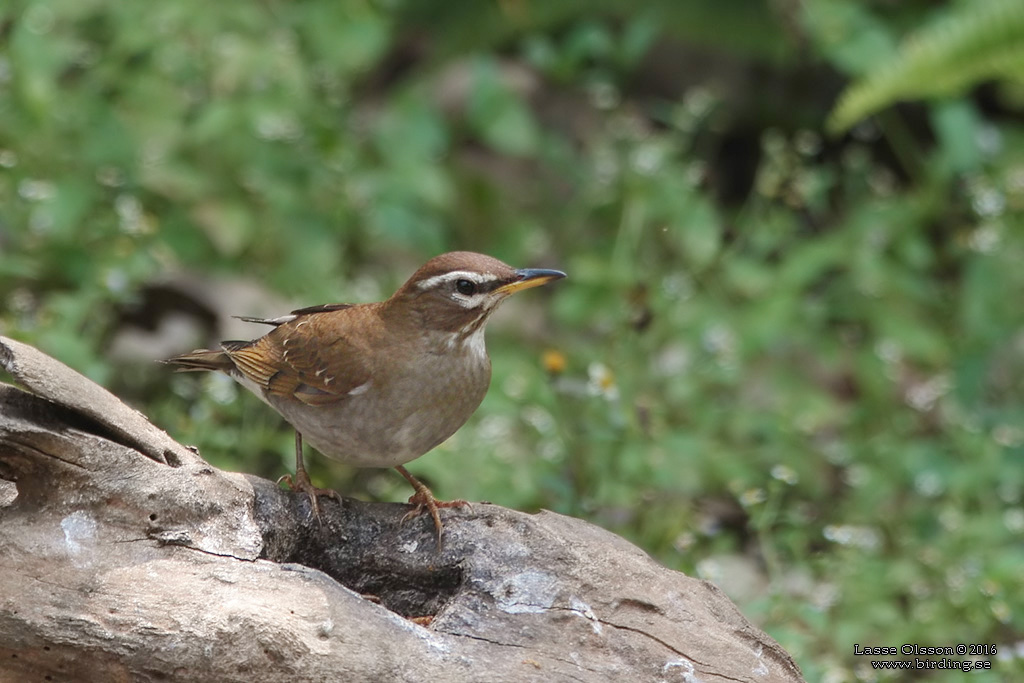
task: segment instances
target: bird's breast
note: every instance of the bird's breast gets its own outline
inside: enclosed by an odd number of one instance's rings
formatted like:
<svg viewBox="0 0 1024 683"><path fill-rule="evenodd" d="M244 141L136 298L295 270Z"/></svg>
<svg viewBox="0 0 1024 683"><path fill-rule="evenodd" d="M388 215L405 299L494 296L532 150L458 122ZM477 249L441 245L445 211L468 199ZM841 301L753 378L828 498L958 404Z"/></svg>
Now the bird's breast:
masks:
<svg viewBox="0 0 1024 683"><path fill-rule="evenodd" d="M384 362L374 371L367 387L327 406L296 406L294 402L276 401L274 407L318 450L329 457L357 466L374 467L392 467L417 458L447 439L464 424L481 403L490 384L490 361L485 353L436 354L424 352L408 363Z"/></svg>

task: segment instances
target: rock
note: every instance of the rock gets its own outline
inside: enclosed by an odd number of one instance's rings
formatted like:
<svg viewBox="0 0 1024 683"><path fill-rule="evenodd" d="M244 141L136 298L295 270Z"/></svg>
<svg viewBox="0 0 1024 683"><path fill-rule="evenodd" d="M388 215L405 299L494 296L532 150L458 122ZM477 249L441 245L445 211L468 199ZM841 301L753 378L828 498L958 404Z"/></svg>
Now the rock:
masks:
<svg viewBox="0 0 1024 683"><path fill-rule="evenodd" d="M401 522L408 506L322 499L322 524L310 519L308 499L259 478L220 471L180 445L107 392L33 348L0 337L0 363L35 394L0 384L0 478L16 484L0 494L0 617L0 680L5 681L579 681L802 681L797 665L775 641L750 623L714 585L662 567L630 543L589 523L546 511L532 515L485 504L447 512L444 544L439 550L429 517Z"/></svg>

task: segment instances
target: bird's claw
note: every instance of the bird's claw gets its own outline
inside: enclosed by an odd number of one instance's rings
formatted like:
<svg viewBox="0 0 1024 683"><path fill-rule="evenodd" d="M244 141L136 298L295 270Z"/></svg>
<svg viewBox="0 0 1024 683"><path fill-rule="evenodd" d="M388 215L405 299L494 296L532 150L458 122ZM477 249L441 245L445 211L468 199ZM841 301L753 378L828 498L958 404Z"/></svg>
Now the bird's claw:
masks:
<svg viewBox="0 0 1024 683"><path fill-rule="evenodd" d="M326 496L332 498L340 503L341 501L340 495L334 490L315 487L304 470L302 470L294 477L290 474L286 474L282 476L277 480L277 484L286 484L291 491L306 493L310 500L311 512L312 518L321 524L320 508L318 500L318 496Z"/></svg>
<svg viewBox="0 0 1024 683"><path fill-rule="evenodd" d="M403 516L400 524L427 511L431 516L437 530L438 547L440 548L442 539L443 527L439 512L440 508L468 507L472 511L472 506L467 500L440 501L435 498L430 490L425 487L417 490L408 500L408 504L416 506Z"/></svg>

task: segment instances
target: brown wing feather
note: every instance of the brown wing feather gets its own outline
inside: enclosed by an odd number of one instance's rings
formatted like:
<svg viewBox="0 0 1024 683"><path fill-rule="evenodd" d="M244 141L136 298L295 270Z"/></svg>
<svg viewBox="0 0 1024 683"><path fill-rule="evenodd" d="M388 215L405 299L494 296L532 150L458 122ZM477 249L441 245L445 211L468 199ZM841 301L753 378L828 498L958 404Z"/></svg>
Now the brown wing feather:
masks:
<svg viewBox="0 0 1024 683"><path fill-rule="evenodd" d="M274 326L278 326L294 320L299 316L322 312L327 312L346 309L354 306L354 304L340 303L322 304L293 310L290 314L273 318L263 318L251 316L231 316L237 319L247 322Z"/></svg>
<svg viewBox="0 0 1024 683"><path fill-rule="evenodd" d="M330 312L352 308L355 304L341 303L334 303L332 304L324 304L305 307L291 311L292 314L298 316L324 312Z"/></svg>
<svg viewBox="0 0 1024 683"><path fill-rule="evenodd" d="M235 350L225 350L237 370L250 380L266 389L272 377L278 373L278 369L274 364L278 359L265 352L264 345L257 342Z"/></svg>
<svg viewBox="0 0 1024 683"><path fill-rule="evenodd" d="M357 342L347 334L354 311L361 307L329 308L301 315L294 320L279 325L271 332L246 347L227 351L239 371L262 387L271 395L294 398L310 405L326 405L342 399L352 390L370 380L371 374L370 368L358 359L364 357Z"/></svg>

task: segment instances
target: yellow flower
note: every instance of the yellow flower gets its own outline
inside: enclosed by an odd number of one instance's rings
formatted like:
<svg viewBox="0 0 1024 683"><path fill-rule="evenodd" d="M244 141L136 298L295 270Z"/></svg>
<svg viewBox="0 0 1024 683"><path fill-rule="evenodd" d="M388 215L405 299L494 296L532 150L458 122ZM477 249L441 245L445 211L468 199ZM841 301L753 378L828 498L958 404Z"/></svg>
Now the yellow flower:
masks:
<svg viewBox="0 0 1024 683"><path fill-rule="evenodd" d="M567 364L567 359L564 353L556 349L548 349L543 352L542 357L542 364L544 368L549 374L558 375L565 371Z"/></svg>

